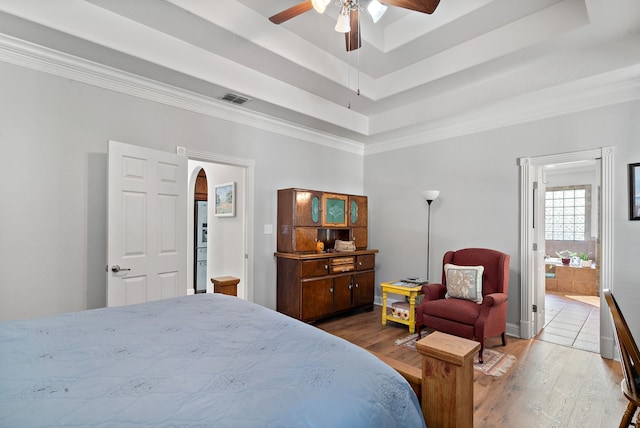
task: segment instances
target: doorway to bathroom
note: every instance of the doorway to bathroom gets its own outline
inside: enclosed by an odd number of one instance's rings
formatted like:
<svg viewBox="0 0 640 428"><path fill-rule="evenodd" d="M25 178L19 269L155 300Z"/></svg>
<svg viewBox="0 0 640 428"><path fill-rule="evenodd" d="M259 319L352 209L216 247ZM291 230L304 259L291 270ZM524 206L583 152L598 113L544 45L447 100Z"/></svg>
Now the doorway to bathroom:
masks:
<svg viewBox="0 0 640 428"><path fill-rule="evenodd" d="M573 166L594 164L597 177L592 180L587 180L592 192L591 198L595 214L588 213L592 218L591 230L585 232L585 239L595 241L595 269L577 267L579 252L585 251L567 247L579 241L568 236L566 242L561 244L571 253L577 253L572 262L576 268L569 272L572 286L580 285L581 275L574 275L580 268L595 276L596 297L599 303L595 311L601 324L594 326L599 335L599 353L606 358L613 358L614 345L610 320L607 316L606 306L603 302L600 290L610 284L612 276L611 267L611 242L613 148L604 147L598 149L519 159L521 183L521 270L522 280L520 337L528 339L538 336L546 327L550 340L552 327L549 323L554 320L559 321L568 317L556 318L561 311L556 308L549 302L550 311L547 315L547 281L551 275L547 275L550 265L556 269L564 270L561 259L557 254L549 254L547 247L547 234L560 231L565 232L564 223L556 225L545 221L554 215L553 209L547 210L547 187L550 183L547 175L554 176L549 170L562 167L569 169ZM576 323L586 324L588 317ZM550 244L548 250L561 252L563 250L554 250ZM567 207L572 202L566 202ZM565 205L564 201L558 204Z"/></svg>

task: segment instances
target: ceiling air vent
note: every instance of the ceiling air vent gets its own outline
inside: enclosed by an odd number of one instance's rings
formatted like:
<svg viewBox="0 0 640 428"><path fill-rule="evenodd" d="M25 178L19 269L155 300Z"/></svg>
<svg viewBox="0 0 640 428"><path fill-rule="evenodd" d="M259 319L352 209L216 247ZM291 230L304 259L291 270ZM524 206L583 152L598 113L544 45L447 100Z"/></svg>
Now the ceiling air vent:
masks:
<svg viewBox="0 0 640 428"><path fill-rule="evenodd" d="M227 93L221 97L220 98L221 100L229 102L238 105L242 105L250 100L249 99L249 98L241 96L236 94L231 93Z"/></svg>

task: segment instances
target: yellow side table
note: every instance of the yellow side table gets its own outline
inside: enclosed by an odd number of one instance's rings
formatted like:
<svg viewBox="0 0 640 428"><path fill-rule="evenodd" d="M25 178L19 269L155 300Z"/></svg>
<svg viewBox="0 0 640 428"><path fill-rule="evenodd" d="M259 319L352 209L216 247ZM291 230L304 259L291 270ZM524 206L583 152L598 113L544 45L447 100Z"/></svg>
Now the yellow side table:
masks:
<svg viewBox="0 0 640 428"><path fill-rule="evenodd" d="M416 299L421 293L422 285L416 285L404 283L408 285L399 285L402 281L381 282L382 296L382 325L384 326L388 320L404 324L409 326L409 332L414 334L416 325L415 310ZM389 317L387 313L387 293L391 293L409 297L409 319L405 320L400 318Z"/></svg>

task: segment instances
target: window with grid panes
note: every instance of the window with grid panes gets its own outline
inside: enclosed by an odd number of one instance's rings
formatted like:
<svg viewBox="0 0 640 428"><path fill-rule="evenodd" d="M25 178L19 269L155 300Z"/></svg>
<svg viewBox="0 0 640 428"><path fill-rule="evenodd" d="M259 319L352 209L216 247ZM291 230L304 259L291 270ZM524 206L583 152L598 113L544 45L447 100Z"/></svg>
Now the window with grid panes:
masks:
<svg viewBox="0 0 640 428"><path fill-rule="evenodd" d="M584 241L589 234L590 218L590 186L572 186L548 188L545 195L545 240L567 240Z"/></svg>

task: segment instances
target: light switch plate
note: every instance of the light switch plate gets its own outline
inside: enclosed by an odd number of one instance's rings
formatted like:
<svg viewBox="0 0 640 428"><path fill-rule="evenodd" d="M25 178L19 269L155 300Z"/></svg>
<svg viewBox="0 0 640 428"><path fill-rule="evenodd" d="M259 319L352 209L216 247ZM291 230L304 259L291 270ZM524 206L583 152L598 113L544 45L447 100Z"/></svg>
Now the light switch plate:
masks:
<svg viewBox="0 0 640 428"><path fill-rule="evenodd" d="M273 232L273 225L271 224L265 224L264 227L264 234L272 234Z"/></svg>

